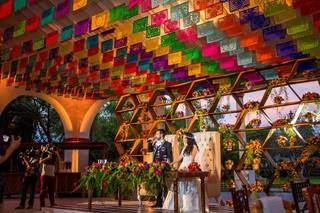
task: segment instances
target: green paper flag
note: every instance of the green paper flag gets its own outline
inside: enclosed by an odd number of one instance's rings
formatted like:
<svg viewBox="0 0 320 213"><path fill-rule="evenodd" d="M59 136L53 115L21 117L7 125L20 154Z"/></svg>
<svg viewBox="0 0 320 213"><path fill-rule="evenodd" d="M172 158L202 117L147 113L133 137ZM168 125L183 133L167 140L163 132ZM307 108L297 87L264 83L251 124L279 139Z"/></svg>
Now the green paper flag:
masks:
<svg viewBox="0 0 320 213"><path fill-rule="evenodd" d="M146 30L146 38L151 38L157 36L161 35L160 34L160 27L156 26L157 27L149 26L148 26Z"/></svg>
<svg viewBox="0 0 320 213"><path fill-rule="evenodd" d="M129 19L133 17L138 15L139 13L139 9L138 5L134 6L133 8L129 9L127 8L125 11L124 19Z"/></svg>
<svg viewBox="0 0 320 213"><path fill-rule="evenodd" d="M176 40L175 32L174 32L161 36L161 47L164 47L172 45Z"/></svg>
<svg viewBox="0 0 320 213"><path fill-rule="evenodd" d="M67 40L71 38L72 38L73 32L73 25L68 25L70 26L67 26L63 28L61 33L60 36L60 40L63 41Z"/></svg>
<svg viewBox="0 0 320 213"><path fill-rule="evenodd" d="M135 21L134 20L133 27L133 33L141 32L146 30L148 25L148 16L147 15L146 17L139 19Z"/></svg>
<svg viewBox="0 0 320 213"><path fill-rule="evenodd" d="M53 20L55 9L56 8L52 7L42 13L41 20L41 26L43 26L47 24Z"/></svg>
<svg viewBox="0 0 320 213"><path fill-rule="evenodd" d="M33 49L35 51L40 49L44 47L45 43L45 41L43 37L41 38L37 38L39 39L34 40Z"/></svg>
<svg viewBox="0 0 320 213"><path fill-rule="evenodd" d="M17 37L23 35L25 32L26 21L24 21L20 22L16 27L15 25L15 30L13 36L13 37Z"/></svg>
<svg viewBox="0 0 320 213"><path fill-rule="evenodd" d="M181 51L185 49L185 44L181 42L174 42L171 46L171 50L172 52L176 52Z"/></svg>
<svg viewBox="0 0 320 213"><path fill-rule="evenodd" d="M25 7L26 7L26 4L27 0L15 0L14 3L14 12L16 12L20 10Z"/></svg>
<svg viewBox="0 0 320 213"><path fill-rule="evenodd" d="M117 21L122 20L124 19L127 12L127 6L124 4L120 5L116 7L114 7L110 10L109 23L111 23Z"/></svg>

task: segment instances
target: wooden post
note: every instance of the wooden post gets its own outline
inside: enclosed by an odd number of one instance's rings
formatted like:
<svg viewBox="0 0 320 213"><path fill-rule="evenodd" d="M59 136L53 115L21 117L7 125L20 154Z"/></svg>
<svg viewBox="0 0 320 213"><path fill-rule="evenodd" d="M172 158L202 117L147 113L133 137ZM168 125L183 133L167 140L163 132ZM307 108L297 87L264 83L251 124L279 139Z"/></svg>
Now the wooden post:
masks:
<svg viewBox="0 0 320 213"><path fill-rule="evenodd" d="M174 198L174 212L177 213L179 212L178 196L178 178L176 178L178 177L174 178L173 184Z"/></svg>
<svg viewBox="0 0 320 213"><path fill-rule="evenodd" d="M206 212L205 199L205 186L204 177L200 177L201 181L201 205L202 213L205 213Z"/></svg>
<svg viewBox="0 0 320 213"><path fill-rule="evenodd" d="M118 187L118 206L121 207L122 203L122 196L121 189L122 188Z"/></svg>
<svg viewBox="0 0 320 213"><path fill-rule="evenodd" d="M93 189L88 189L88 208L91 212L92 206L92 201L93 193Z"/></svg>

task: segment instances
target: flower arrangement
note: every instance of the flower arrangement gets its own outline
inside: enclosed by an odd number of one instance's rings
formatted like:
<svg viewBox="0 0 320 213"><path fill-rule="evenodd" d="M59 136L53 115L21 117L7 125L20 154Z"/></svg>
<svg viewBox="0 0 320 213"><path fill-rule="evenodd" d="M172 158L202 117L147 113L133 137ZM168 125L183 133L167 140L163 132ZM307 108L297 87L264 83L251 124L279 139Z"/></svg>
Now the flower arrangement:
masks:
<svg viewBox="0 0 320 213"><path fill-rule="evenodd" d="M229 138L230 139L226 139L224 142L224 149L228 151L232 151L235 146L235 143L233 139Z"/></svg>
<svg viewBox="0 0 320 213"><path fill-rule="evenodd" d="M249 125L253 127L254 128L258 128L261 124L261 119L257 118L253 119L249 121Z"/></svg>
<svg viewBox="0 0 320 213"><path fill-rule="evenodd" d="M248 101L248 102L244 104L244 109L250 111L254 111L258 110L260 103L261 102L255 101Z"/></svg>
<svg viewBox="0 0 320 213"><path fill-rule="evenodd" d="M298 165L307 161L308 161L313 154L313 153L317 153L320 152L320 136L315 136L307 139L307 144L304 148L304 149L301 154L297 161L297 163Z"/></svg>
<svg viewBox="0 0 320 213"><path fill-rule="evenodd" d="M306 123L307 122L313 122L313 121L317 116L317 114L313 112L309 112L311 111L304 113L302 116Z"/></svg>
<svg viewBox="0 0 320 213"><path fill-rule="evenodd" d="M188 167L188 171L191 172L197 172L201 171L200 165L196 162L193 162L189 164Z"/></svg>
<svg viewBox="0 0 320 213"><path fill-rule="evenodd" d="M285 126L289 124L290 120L285 118L280 118L282 119L277 119L273 124L273 126L277 127L280 126Z"/></svg>
<svg viewBox="0 0 320 213"><path fill-rule="evenodd" d="M163 185L165 179L168 178L168 172L174 169L169 164L165 162L145 163L135 163L131 161L127 156L126 158L122 158L118 164L113 162L105 164L94 163L86 169L86 172L81 176L80 185L83 189L90 190L105 191L111 194L116 193L120 188L122 191L126 191L134 189L137 185L141 184L145 184L146 188L153 190L159 190Z"/></svg>
<svg viewBox="0 0 320 213"><path fill-rule="evenodd" d="M245 83L245 87L248 89L252 89L255 85L255 83L250 81L249 81Z"/></svg>
<svg viewBox="0 0 320 213"><path fill-rule="evenodd" d="M302 98L302 100L307 101L313 100L315 101L319 101L320 97L320 95L318 93L314 92L308 92L304 94Z"/></svg>
<svg viewBox="0 0 320 213"><path fill-rule="evenodd" d="M223 112L228 112L230 109L230 104L223 104L221 108Z"/></svg>
<svg viewBox="0 0 320 213"><path fill-rule="evenodd" d="M229 161L228 159L225 163L225 166L227 170L231 170L234 164L234 162L233 161L229 159Z"/></svg>
<svg viewBox="0 0 320 213"><path fill-rule="evenodd" d="M281 135L277 137L276 141L278 145L282 147L286 146L286 145L288 141L288 139L284 136Z"/></svg>
<svg viewBox="0 0 320 213"><path fill-rule="evenodd" d="M273 102L276 104L282 104L282 103L285 99L280 95L278 95L273 98Z"/></svg>
<svg viewBox="0 0 320 213"><path fill-rule="evenodd" d="M254 171L259 170L261 161L261 158L254 158L252 162L252 166L253 170L256 170Z"/></svg>
<svg viewBox="0 0 320 213"><path fill-rule="evenodd" d="M246 158L245 162L246 166L248 166L254 163L256 164L254 166L257 170L257 162L258 164L258 161L260 166L260 161L257 159L261 159L261 157L263 150L261 145L260 140L256 139L257 140L250 140L250 141L245 147L246 154Z"/></svg>
<svg viewBox="0 0 320 213"><path fill-rule="evenodd" d="M264 191L264 185L259 181L257 181L251 185L249 190L252 192L257 192L255 193L262 192Z"/></svg>
<svg viewBox="0 0 320 213"><path fill-rule="evenodd" d="M281 171L285 171L289 172L290 176L294 177L298 177L298 173L297 173L293 162L285 161L283 161L279 163L276 171L276 175L279 176L279 172Z"/></svg>

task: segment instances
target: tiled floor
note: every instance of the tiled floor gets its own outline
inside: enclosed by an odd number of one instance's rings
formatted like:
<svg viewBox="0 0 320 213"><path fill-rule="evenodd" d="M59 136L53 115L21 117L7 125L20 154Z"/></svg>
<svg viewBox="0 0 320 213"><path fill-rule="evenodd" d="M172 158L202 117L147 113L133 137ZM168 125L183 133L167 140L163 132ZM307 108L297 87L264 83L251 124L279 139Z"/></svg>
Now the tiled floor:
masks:
<svg viewBox="0 0 320 213"><path fill-rule="evenodd" d="M57 206L54 208L44 208L40 211L39 199L36 199L34 209L30 210L15 210L15 207L18 205L19 201L18 199L6 199L3 204L0 205L0 213L32 213L30 212L38 213L44 212L45 213L69 213L84 212L88 212L87 202L87 198L58 198L56 200ZM151 205L150 203L144 202L144 207L139 207L138 202L136 201L122 201L122 207L117 207L117 201L111 200L107 200L104 198L95 198L93 202L92 212L103 213L143 213L147 212L160 213L170 213L174 211L165 210L147 207ZM226 207L221 207L214 205L210 207L210 212L219 212L224 213L233 212L232 210Z"/></svg>

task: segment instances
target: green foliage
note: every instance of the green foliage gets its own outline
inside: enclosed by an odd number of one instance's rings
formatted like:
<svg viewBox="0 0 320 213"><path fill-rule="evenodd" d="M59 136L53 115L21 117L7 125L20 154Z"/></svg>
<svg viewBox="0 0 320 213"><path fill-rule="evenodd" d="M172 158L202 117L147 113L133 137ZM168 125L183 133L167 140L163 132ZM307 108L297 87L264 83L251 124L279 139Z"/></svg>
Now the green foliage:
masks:
<svg viewBox="0 0 320 213"><path fill-rule="evenodd" d="M114 161L118 158L118 154L115 147L114 143L114 139L118 129L118 124L114 111L117 104L117 102L113 101L105 104L95 118L91 128L90 139L95 142L100 142L107 143L108 145L108 156L107 156L109 160ZM97 161L100 157L98 156L101 154L101 150L90 150L90 157L89 162L93 162Z"/></svg>
<svg viewBox="0 0 320 213"><path fill-rule="evenodd" d="M1 128L5 129L8 124L15 115L22 119L20 119L21 126L19 130L24 142L46 142L50 141L55 142L61 142L64 137L64 130L63 125L58 114L53 106L43 100L36 97L28 96L20 96L13 101L6 107L2 113L0 118Z"/></svg>

